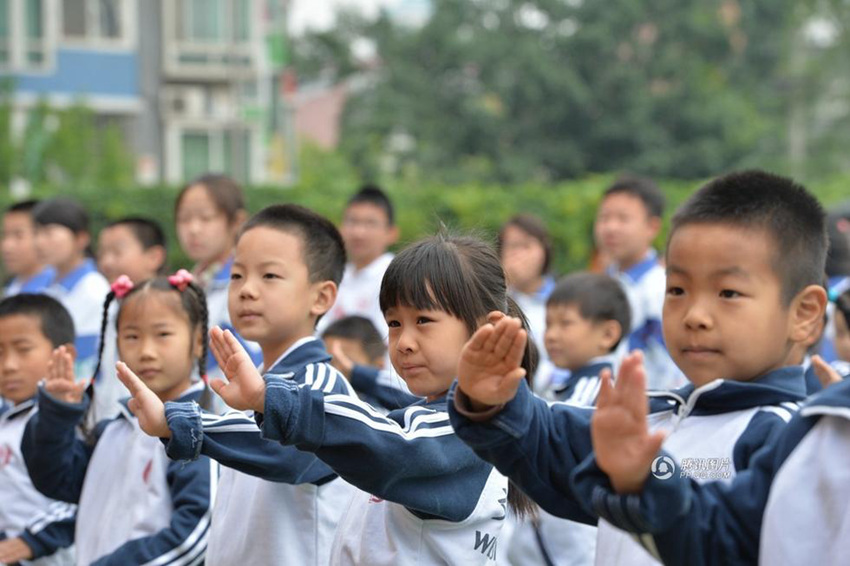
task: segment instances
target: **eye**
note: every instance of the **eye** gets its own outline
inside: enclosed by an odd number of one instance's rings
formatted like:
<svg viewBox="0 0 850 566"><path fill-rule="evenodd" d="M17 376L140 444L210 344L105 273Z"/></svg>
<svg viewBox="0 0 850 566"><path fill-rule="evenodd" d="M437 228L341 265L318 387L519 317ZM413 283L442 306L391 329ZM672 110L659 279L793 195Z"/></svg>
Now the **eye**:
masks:
<svg viewBox="0 0 850 566"><path fill-rule="evenodd" d="M265 273L263 276L264 279L280 279L280 276L276 274L272 273Z"/></svg>
<svg viewBox="0 0 850 566"><path fill-rule="evenodd" d="M230 279L231 281L238 280L242 278L241 274L231 272Z"/></svg>
<svg viewBox="0 0 850 566"><path fill-rule="evenodd" d="M127 334L123 336L124 341L125 340L135 340L139 337L137 335L133 334Z"/></svg>
<svg viewBox="0 0 850 566"><path fill-rule="evenodd" d="M680 296L684 294L684 290L680 287L672 286L667 289L666 293L669 295L674 296Z"/></svg>
<svg viewBox="0 0 850 566"><path fill-rule="evenodd" d="M391 328L396 328L400 327L400 325L399 321L395 320L387 320L387 326Z"/></svg>
<svg viewBox="0 0 850 566"><path fill-rule="evenodd" d="M421 316L417 317L416 322L418 324L424 324L432 322L434 322L433 319L424 316Z"/></svg>
<svg viewBox="0 0 850 566"><path fill-rule="evenodd" d="M168 337L173 335L173 333L171 332L163 331L157 334L160 337Z"/></svg>
<svg viewBox="0 0 850 566"><path fill-rule="evenodd" d="M730 299L736 298L742 296L742 294L734 290L728 289L724 289L719 294L721 298Z"/></svg>

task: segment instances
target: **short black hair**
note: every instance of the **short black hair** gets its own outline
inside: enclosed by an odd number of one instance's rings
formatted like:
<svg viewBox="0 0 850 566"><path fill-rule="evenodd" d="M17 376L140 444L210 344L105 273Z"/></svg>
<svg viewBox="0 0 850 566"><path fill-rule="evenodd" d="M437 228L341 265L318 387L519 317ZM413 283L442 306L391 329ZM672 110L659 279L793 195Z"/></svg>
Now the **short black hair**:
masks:
<svg viewBox="0 0 850 566"><path fill-rule="evenodd" d="M776 246L773 268L781 281L783 302L786 306L806 286L823 284L828 243L824 210L819 201L802 186L791 179L758 170L729 173L707 183L686 201L673 216L667 246L678 230L690 224L721 224L765 230Z"/></svg>
<svg viewBox="0 0 850 566"><path fill-rule="evenodd" d="M663 216L665 207L665 197L663 193L656 183L648 178L631 175L623 175L616 180L603 194L603 200L609 196L615 194L629 194L641 200L645 207L650 218L659 218Z"/></svg>
<svg viewBox="0 0 850 566"><path fill-rule="evenodd" d="M341 283L346 261L344 243L338 230L328 219L303 206L292 204L280 204L268 206L250 218L240 230L236 241L249 230L263 226L294 234L301 238L305 262L311 282L332 281L337 285Z"/></svg>
<svg viewBox="0 0 850 566"><path fill-rule="evenodd" d="M368 318L354 315L342 318L329 325L322 334L323 338L333 337L358 341L362 346L364 351L370 359L375 359L383 357L386 354L387 348L379 332L375 326Z"/></svg>
<svg viewBox="0 0 850 566"><path fill-rule="evenodd" d="M77 201L67 197L56 197L42 201L32 210L33 218L36 224L43 225L56 224L61 225L66 227L76 234L83 232L89 233L89 215L83 206Z"/></svg>
<svg viewBox="0 0 850 566"><path fill-rule="evenodd" d="M518 228L538 241L544 250L544 261L542 266L540 275L547 274L551 265L552 253L552 241L548 230L542 219L530 213L520 213L510 218L500 229L497 240L497 248L500 255L502 254L505 230L511 226Z"/></svg>
<svg viewBox="0 0 850 566"><path fill-rule="evenodd" d="M68 344L73 344L75 340L75 327L70 314L56 299L42 294L31 294L23 293L6 298L0 301L0 318L18 315L31 316L39 318L42 333L51 343L54 348Z"/></svg>
<svg viewBox="0 0 850 566"><path fill-rule="evenodd" d="M7 208L5 212L6 214L11 213L27 213L31 214L33 210L40 202L39 200L33 199L15 202Z"/></svg>
<svg viewBox="0 0 850 566"><path fill-rule="evenodd" d="M157 246L166 248L166 238L163 230L160 224L154 220L148 218L136 216L127 216L111 222L105 226L106 229L121 226L127 226L141 245L143 249L147 250Z"/></svg>
<svg viewBox="0 0 850 566"><path fill-rule="evenodd" d="M621 328L621 334L616 343L612 346L611 351L615 350L621 341L630 333L631 325L631 308L626 294L620 283L608 275L584 272L569 275L559 280L546 302L546 308L556 306L575 305L583 318L595 322L617 321Z"/></svg>
<svg viewBox="0 0 850 566"><path fill-rule="evenodd" d="M367 203L378 207L382 209L386 215L389 226L395 225L395 217L393 204L385 192L379 186L372 184L368 184L361 187L347 202L346 207L347 208L354 204Z"/></svg>

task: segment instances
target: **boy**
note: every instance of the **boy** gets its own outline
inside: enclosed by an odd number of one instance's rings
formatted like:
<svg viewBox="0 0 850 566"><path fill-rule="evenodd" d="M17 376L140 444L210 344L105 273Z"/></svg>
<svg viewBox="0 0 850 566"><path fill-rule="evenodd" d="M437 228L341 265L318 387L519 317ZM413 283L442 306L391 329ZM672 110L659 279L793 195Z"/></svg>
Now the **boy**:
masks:
<svg viewBox="0 0 850 566"><path fill-rule="evenodd" d="M637 177L622 177L606 190L600 204L594 228L597 247L602 254L612 260L607 273L619 280L626 291L632 310L632 329L623 351L643 350L650 378L649 389L667 389L682 385L684 380L666 350L661 328L661 317L665 287L665 269L651 245L660 231L665 202L663 194L653 180Z"/></svg>
<svg viewBox="0 0 850 566"><path fill-rule="evenodd" d="M22 437L27 424L37 411L35 399L39 381L47 374L47 368L53 349L63 345L73 351L74 329L70 315L57 301L44 295L20 294L0 301L0 392L12 405L0 418L0 533L0 563L15 563L26 560L28 564L73 564L73 555L69 548L73 543L76 506L49 499L36 490L29 477L20 449Z"/></svg>
<svg viewBox="0 0 850 566"><path fill-rule="evenodd" d="M97 255L98 268L111 285L122 273L128 275L133 282L137 283L154 277L163 272L166 262L166 240L162 228L155 221L140 217L124 217L109 224L101 230L98 240Z"/></svg>
<svg viewBox="0 0 850 566"><path fill-rule="evenodd" d="M352 386L362 399L374 407L390 411L408 406L422 399L406 393L406 387L401 379L384 370L387 348L381 336L369 319L359 316L350 316L339 320L327 327L322 336L327 348L333 356L332 364L349 379Z"/></svg>
<svg viewBox="0 0 850 566"><path fill-rule="evenodd" d="M32 211L39 202L35 200L29 200L14 204L5 211L3 222L2 251L3 263L6 275L14 276L5 288L5 296L11 296L20 293L42 293L54 277L55 273L52 267L46 266L38 254L35 244L35 226L32 215Z"/></svg>
<svg viewBox="0 0 850 566"><path fill-rule="evenodd" d="M196 459L201 453L227 466L222 472L213 514L206 563L210 565L255 564L327 564L335 528L353 489L313 455L262 439L255 420L236 410L221 416L202 414L196 404L169 403L164 407L136 376L118 375L135 397L134 408L142 427L148 434L170 439L165 447L170 458L177 460ZM323 394L355 395L347 381L329 363L331 357L314 334L316 321L333 305L345 263L344 245L338 231L327 219L297 205L273 205L259 212L239 230L227 300L232 323L241 336L262 346L263 368Z"/></svg>
<svg viewBox="0 0 850 566"><path fill-rule="evenodd" d="M577 273L564 278L557 283L546 304L545 346L550 360L558 369L569 370L568 380L551 385L546 396L554 400L589 407L595 404L600 385L600 374L604 371L610 372L614 364L614 353L623 337L628 335L630 320L630 306L621 285L609 276L591 273ZM570 521L559 519L541 510L536 518L519 524L515 530L509 546L509 558L514 564L547 563L570 565L592 564L596 545L596 529Z"/></svg>
<svg viewBox="0 0 850 566"><path fill-rule="evenodd" d="M668 289L664 307L664 335L670 351L692 385L670 392L651 392L647 423L653 434L642 448L653 455L662 443L677 459L689 458L689 473L697 479L729 478L748 467L754 454L790 419L797 403L805 399L805 385L801 366L785 366L796 344L807 340L823 317L827 295L821 284L827 247L823 211L818 201L791 180L757 171L729 174L709 183L692 196L674 216L667 251ZM568 518L585 516L569 483L571 473L592 451L589 424L592 411L534 399L520 383L501 378L515 367L504 345L523 340L517 320L506 319L481 328L467 346L459 367L452 418L457 434L505 473L548 512ZM598 563L649 564L656 563L636 542L604 520L599 522ZM634 353L620 367L620 376L642 373L640 353ZM670 471L662 460L656 470L662 475Z"/></svg>
<svg viewBox="0 0 850 566"><path fill-rule="evenodd" d="M385 341L388 330L378 303L378 296L383 276L393 256L387 249L398 240L399 230L395 223L395 214L393 206L386 194L377 186L367 185L349 199L345 210L340 230L349 260L346 266L336 302L318 326L319 335L333 322L348 315L361 315L370 319Z"/></svg>

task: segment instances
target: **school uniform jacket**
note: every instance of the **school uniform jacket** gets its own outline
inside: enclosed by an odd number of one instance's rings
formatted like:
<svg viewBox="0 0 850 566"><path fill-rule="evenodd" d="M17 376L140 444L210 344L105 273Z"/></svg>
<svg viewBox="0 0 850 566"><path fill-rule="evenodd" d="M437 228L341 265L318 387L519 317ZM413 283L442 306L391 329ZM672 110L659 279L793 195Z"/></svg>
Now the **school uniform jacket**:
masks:
<svg viewBox="0 0 850 566"><path fill-rule="evenodd" d="M75 505L49 499L36 490L31 481L21 454L21 440L27 423L37 413L36 400L32 399L21 403L0 414L0 503L0 540L19 537L29 546L33 553L33 560L25 563L41 566L74 564L70 548L73 544L76 509Z"/></svg>
<svg viewBox="0 0 850 566"><path fill-rule="evenodd" d="M650 475L640 494L621 496L613 493L607 478L590 458L576 471L573 488L589 509L624 529L633 532L643 545L671 565L734 565L738 564L789 565L806 564L836 566L846 564L850 538L850 381L843 381L828 388L808 401L791 421L753 457L752 465L730 482L712 482L701 484L681 476L677 462L670 477ZM669 453L661 452L659 458L670 457Z"/></svg>
<svg viewBox="0 0 850 566"><path fill-rule="evenodd" d="M78 504L76 535L76 564L81 565L181 565L202 564L206 550L212 504L218 479L218 465L205 457L191 463L169 462L160 441L141 432L135 419L124 404L118 418L99 422L94 432L95 442L92 447L77 436L75 429L82 419L88 403L70 404L58 401L41 389L38 398L39 411L27 425L22 444L22 452L33 483L44 495L58 500ZM197 383L180 398L190 400L199 398L203 386Z"/></svg>
<svg viewBox="0 0 850 566"><path fill-rule="evenodd" d="M346 395L324 395L278 375L266 374L265 412L257 415L264 437L314 453L347 481L363 491L354 496L339 525L331 556L331 564L407 565L418 564L493 564L497 559L498 536L506 515L508 481L478 457L455 436L448 419L445 398L391 412L385 416L361 401Z"/></svg>
<svg viewBox="0 0 850 566"><path fill-rule="evenodd" d="M38 294L43 292L46 288L55 278L55 270L52 266L47 266L27 280L23 280L19 277L14 277L6 286L5 291L5 298L24 293L29 293Z"/></svg>
<svg viewBox="0 0 850 566"><path fill-rule="evenodd" d="M801 366L789 366L769 373L751 382L716 380L697 388L691 385L669 392L650 392L649 429L667 431L664 447L680 460L686 458L730 479L739 471L747 468L754 453L769 441L776 432L789 421L805 396L805 384ZM531 395L522 383L517 396L489 422L477 424L469 421L451 405L452 421L459 436L471 445L482 458L492 462L547 511L557 516L592 523L596 517L585 510L573 492L569 482L570 475L582 461L591 454L590 421L592 410L561 403L549 404ZM597 545L597 564L653 564L658 563L628 535L604 520L599 522Z"/></svg>
<svg viewBox="0 0 850 566"><path fill-rule="evenodd" d="M374 407L388 411L404 408L422 400L422 398L413 395L402 389L403 385L398 376L393 376L390 372L370 366L356 365L352 368L350 379L351 384L362 400Z"/></svg>
<svg viewBox="0 0 850 566"><path fill-rule="evenodd" d="M354 490L314 454L264 440L254 419L242 412L232 411L221 416L203 413L195 403L166 403L166 416L173 436L167 443L167 454L173 459L181 461L192 460L201 455L208 456L224 465L214 510L207 560L207 565L260 564L327 564L336 526ZM307 337L295 343L272 367L272 372L319 394L354 396L353 390L343 376L329 364L331 358L321 341L313 337Z"/></svg>

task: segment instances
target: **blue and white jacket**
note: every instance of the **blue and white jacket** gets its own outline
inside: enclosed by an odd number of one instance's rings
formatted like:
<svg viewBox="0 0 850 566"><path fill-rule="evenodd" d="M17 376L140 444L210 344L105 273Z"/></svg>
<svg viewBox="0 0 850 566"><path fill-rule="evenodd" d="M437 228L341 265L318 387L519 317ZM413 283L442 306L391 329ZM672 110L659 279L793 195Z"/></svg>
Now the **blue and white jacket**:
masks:
<svg viewBox="0 0 850 566"><path fill-rule="evenodd" d="M99 273L93 260L85 259L82 264L60 279L54 277L44 292L58 300L66 309L72 317L76 334L75 345L77 356L75 363L75 376L92 376L97 363L97 356L103 312L104 301L110 290L107 280Z"/></svg>
<svg viewBox="0 0 850 566"><path fill-rule="evenodd" d="M36 490L31 481L21 453L21 441L27 424L37 411L35 400L31 399L14 406L0 415L0 503L0 539L21 538L32 550L34 560L25 563L41 566L73 565L73 543L76 506L48 498Z"/></svg>
<svg viewBox="0 0 850 566"><path fill-rule="evenodd" d="M351 384L362 400L372 406L390 411L406 407L423 400L421 398L413 395L402 389L401 377L396 376L385 370L381 370L373 366L355 365L352 369L350 379Z"/></svg>
<svg viewBox="0 0 850 566"><path fill-rule="evenodd" d="M55 278L56 273L54 268L50 266L46 266L38 273L26 280L22 280L19 276L14 278L6 285L4 292L5 297L26 293L36 294L43 293L48 286L52 283Z"/></svg>
<svg viewBox="0 0 850 566"><path fill-rule="evenodd" d="M212 276L208 283L203 286L207 299L209 322L209 327L220 326L222 330L229 329L237 338L249 354L255 364L262 363L262 351L257 343L244 340L232 326L228 308L228 290L234 258L230 257ZM212 377L224 377L214 357L210 351L207 360L207 372Z"/></svg>
<svg viewBox="0 0 850 566"><path fill-rule="evenodd" d="M232 411L220 416L203 413L195 403L166 403L166 417L173 436L167 443L167 453L173 460L193 460L200 455L208 456L224 465L214 510L206 565L259 564L287 564L310 565L327 564L336 526L354 491L352 487L338 477L336 473L313 454L262 439L255 419L241 412ZM354 396L354 392L343 376L329 364L331 358L318 338L306 337L293 344L272 367L271 371L318 394L346 396Z"/></svg>
<svg viewBox="0 0 850 566"><path fill-rule="evenodd" d="M88 403L70 404L58 401L41 389L38 398L38 412L27 425L22 444L23 456L34 485L43 494L57 500L78 504L76 535L76 565L191 565L203 563L218 478L218 465L205 457L191 463L170 462L159 440L148 436L140 429L135 418L123 404L120 415L114 419L99 422L94 431L95 442L91 446L77 436L76 428L82 420ZM201 397L202 384L190 388L180 399L191 400Z"/></svg>
<svg viewBox="0 0 850 566"><path fill-rule="evenodd" d="M449 423L445 398L419 404L383 415L365 403L346 395L326 395L295 384L282 376L267 373L265 411L258 418L264 437L314 453L344 479L364 492L355 496L340 523L331 556L331 564L405 565L443 563L466 564L494 564L497 556L497 541L506 513L508 482L492 466L481 460L456 437Z"/></svg>
<svg viewBox="0 0 850 566"><path fill-rule="evenodd" d="M788 422L805 396L805 385L801 366L789 366L771 372L751 382L716 380L697 388L691 385L669 392L650 392L649 429L667 431L664 447L678 458L717 466L725 477L732 478L736 472L747 468L754 453ZM450 411L457 434L473 447L482 458L493 463L516 483L545 510L557 516L594 524L597 518L582 507L570 484L570 475L592 452L590 425L592 410L561 403L549 404L531 394L522 383L517 396L488 422L474 424L450 405ZM655 560L627 535L604 521L600 521L597 543L597 564L655 564Z"/></svg>
<svg viewBox="0 0 850 566"><path fill-rule="evenodd" d="M635 534L644 547L670 565L733 565L742 564L789 565L809 564L839 566L847 563L850 542L850 380L832 386L810 399L794 418L754 455L751 465L731 482L698 483L682 474L680 465L673 464L668 474L650 474L641 493L621 496L613 493L609 482L591 457L574 474L574 490L590 511ZM658 458L671 458L669 454L661 452Z"/></svg>
<svg viewBox="0 0 850 566"><path fill-rule="evenodd" d="M666 287L666 271L659 259L655 250L650 249L642 261L623 271L615 265L609 268L608 274L618 280L624 288L631 307L631 330L627 340L623 340L618 351L623 355L636 349L644 352L649 389L668 389L681 386L686 383L685 377L670 357L663 337L662 326L662 313Z"/></svg>
<svg viewBox="0 0 850 566"><path fill-rule="evenodd" d="M583 367L571 373L565 381L555 384L548 392L547 397L553 400L588 407L594 406L601 386L600 374L605 370L614 371L614 354L595 358L591 360Z"/></svg>

